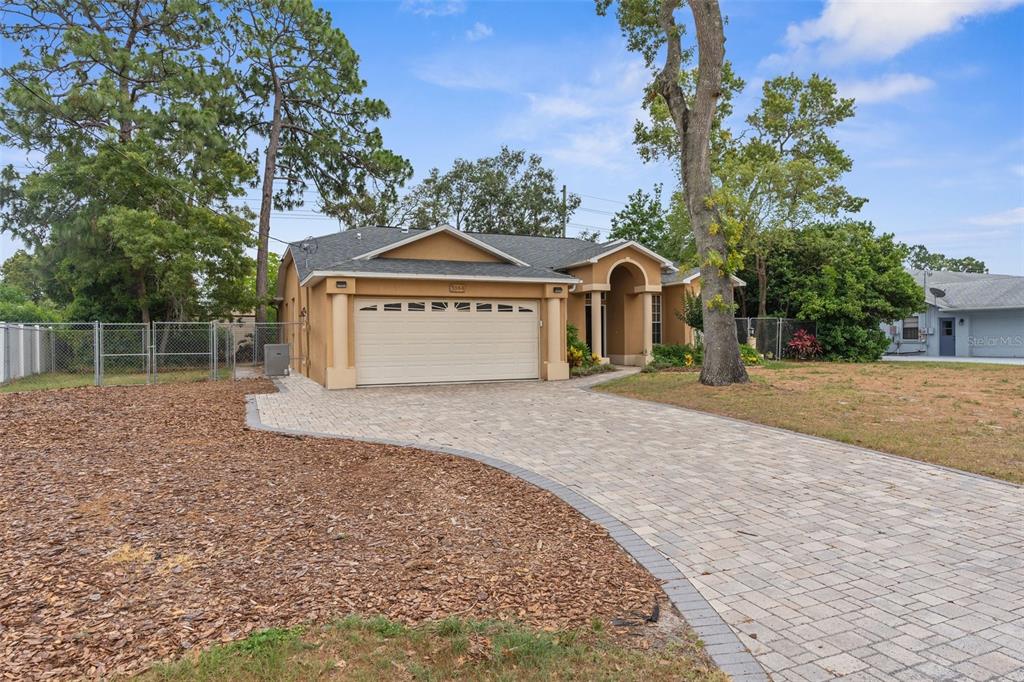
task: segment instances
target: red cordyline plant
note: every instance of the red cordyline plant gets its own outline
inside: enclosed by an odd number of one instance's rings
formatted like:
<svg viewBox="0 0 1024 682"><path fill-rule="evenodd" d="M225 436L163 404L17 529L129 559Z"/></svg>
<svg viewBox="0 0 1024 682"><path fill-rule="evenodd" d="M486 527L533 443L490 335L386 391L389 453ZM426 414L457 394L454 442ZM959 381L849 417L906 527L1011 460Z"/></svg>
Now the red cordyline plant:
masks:
<svg viewBox="0 0 1024 682"><path fill-rule="evenodd" d="M803 329L798 329L787 343L787 347L791 354L798 359L803 360L807 360L815 358L822 354L822 347L815 335L810 333Z"/></svg>

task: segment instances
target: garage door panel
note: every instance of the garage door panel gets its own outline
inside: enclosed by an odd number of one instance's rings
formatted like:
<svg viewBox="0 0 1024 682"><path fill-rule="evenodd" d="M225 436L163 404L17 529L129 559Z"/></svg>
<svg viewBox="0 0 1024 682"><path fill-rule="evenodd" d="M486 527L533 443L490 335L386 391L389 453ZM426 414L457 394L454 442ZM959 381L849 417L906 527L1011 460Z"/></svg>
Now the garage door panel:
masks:
<svg viewBox="0 0 1024 682"><path fill-rule="evenodd" d="M1024 310L1006 311L975 312L971 314L969 343L970 355L977 357L1024 357Z"/></svg>
<svg viewBox="0 0 1024 682"><path fill-rule="evenodd" d="M356 301L356 362L359 385L487 380L538 378L538 301L409 299L377 299L363 298Z"/></svg>

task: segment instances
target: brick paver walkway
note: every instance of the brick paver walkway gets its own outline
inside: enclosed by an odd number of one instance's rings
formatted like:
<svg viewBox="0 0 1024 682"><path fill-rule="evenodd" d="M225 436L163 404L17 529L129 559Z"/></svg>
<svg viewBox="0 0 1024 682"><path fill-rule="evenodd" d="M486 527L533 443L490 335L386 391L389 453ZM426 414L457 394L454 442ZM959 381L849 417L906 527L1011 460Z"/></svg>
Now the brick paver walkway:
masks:
<svg viewBox="0 0 1024 682"><path fill-rule="evenodd" d="M260 418L266 426L454 448L481 453L529 469L580 492L633 529L680 568L776 680L824 680L846 675L850 680L1024 680L1024 488L783 431L670 407L580 390L588 381L384 388L329 392L301 377L285 379L283 393L256 396Z"/></svg>

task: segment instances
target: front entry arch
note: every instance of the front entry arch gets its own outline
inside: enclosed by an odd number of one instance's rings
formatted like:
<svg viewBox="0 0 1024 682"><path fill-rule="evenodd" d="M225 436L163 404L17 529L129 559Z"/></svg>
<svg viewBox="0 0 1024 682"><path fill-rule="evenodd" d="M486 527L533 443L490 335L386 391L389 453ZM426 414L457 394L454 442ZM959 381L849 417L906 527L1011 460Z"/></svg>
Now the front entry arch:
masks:
<svg viewBox="0 0 1024 682"><path fill-rule="evenodd" d="M607 337L605 347L611 362L618 365L641 366L649 361L652 347L651 338L651 295L643 269L628 260L615 265L609 274L606 317Z"/></svg>

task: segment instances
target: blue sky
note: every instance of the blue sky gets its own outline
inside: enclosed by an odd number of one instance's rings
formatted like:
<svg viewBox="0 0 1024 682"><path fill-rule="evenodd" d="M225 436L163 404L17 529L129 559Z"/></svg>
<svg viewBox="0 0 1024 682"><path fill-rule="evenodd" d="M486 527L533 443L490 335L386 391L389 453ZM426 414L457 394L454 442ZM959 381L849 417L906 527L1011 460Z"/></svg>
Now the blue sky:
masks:
<svg viewBox="0 0 1024 682"><path fill-rule="evenodd" d="M1024 0L972 0L968 2L757 2L724 0L728 57L749 86L737 102L736 127L755 103L763 80L792 71L805 76L815 71L835 79L845 94L858 98L857 115L836 133L856 164L846 183L852 191L870 199L861 215L902 240L953 256L971 255L983 259L993 272L1024 275ZM597 17L592 2L465 2L461 0L407 0L396 2L322 2L360 55L369 94L385 99L393 116L382 125L388 146L412 160L418 180L436 165L445 170L456 157L474 158L495 153L502 144L540 153L570 190L584 197L569 231L607 227L609 218L631 192L661 182L671 187L675 176L667 164L643 164L631 146L631 131L647 76L639 57L628 52L613 17ZM311 204L292 216L274 216L271 234L288 241L337 229L336 222L316 215ZM0 150L0 161L18 161L16 152ZM13 247L6 238L0 245L0 256L7 257Z"/></svg>

